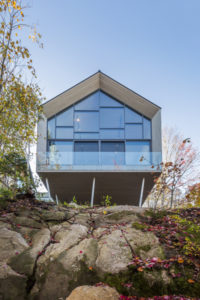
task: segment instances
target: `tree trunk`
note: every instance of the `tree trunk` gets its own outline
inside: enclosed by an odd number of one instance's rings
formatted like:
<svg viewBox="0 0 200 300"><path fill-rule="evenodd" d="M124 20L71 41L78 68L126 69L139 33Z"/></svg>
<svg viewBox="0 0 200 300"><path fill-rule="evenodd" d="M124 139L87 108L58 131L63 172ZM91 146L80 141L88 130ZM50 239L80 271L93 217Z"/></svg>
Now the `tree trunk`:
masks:
<svg viewBox="0 0 200 300"><path fill-rule="evenodd" d="M171 190L171 195L170 208L172 208L174 199L174 190Z"/></svg>

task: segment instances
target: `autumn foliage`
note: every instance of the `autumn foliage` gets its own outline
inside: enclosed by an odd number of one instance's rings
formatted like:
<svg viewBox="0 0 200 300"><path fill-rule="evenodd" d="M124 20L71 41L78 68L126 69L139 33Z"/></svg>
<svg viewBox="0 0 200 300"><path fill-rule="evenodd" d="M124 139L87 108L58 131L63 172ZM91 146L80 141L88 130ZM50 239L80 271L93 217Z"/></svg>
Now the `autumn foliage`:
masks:
<svg viewBox="0 0 200 300"><path fill-rule="evenodd" d="M35 139L35 126L41 114L41 93L39 87L35 82L36 74L29 49L25 45L27 35L27 40L31 39L39 44L40 34L37 34L26 22L26 18L25 13L27 4L22 1L1 0L0 3L0 86L0 178L1 188L8 188L12 186L12 191L15 192L15 185L19 177L19 173L12 174L10 167L14 162L9 159L16 156L26 159L26 152L27 148ZM23 173L20 173L20 180L23 180ZM7 172L5 172L5 164L7 164ZM30 29L30 34L26 34L28 29ZM26 77L30 78L28 83Z"/></svg>

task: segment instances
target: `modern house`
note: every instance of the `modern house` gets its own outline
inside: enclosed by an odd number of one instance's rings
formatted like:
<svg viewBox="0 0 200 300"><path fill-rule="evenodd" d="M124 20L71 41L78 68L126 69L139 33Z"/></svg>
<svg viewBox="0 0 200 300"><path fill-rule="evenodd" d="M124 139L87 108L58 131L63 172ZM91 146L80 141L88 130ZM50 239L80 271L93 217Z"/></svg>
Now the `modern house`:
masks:
<svg viewBox="0 0 200 300"><path fill-rule="evenodd" d="M74 196L79 203L91 202L91 205L101 203L104 196L108 195L112 197L112 202L118 204L141 205L153 187L155 178L159 176L161 171L162 152L161 141L161 108L148 100L99 71L90 77L43 104L44 118L38 123L37 166L37 172L44 183L49 188L52 198L64 202L71 202Z"/></svg>

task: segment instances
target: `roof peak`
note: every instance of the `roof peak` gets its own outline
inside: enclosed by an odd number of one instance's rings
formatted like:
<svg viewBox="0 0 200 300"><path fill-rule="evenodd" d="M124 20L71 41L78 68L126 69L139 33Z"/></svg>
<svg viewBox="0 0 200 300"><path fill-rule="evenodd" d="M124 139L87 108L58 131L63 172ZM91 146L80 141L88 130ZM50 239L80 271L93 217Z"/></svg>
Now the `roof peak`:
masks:
<svg viewBox="0 0 200 300"><path fill-rule="evenodd" d="M77 102L98 90L101 90L109 95L114 98L126 104L145 116L151 119L160 108L160 107L150 101L127 87L112 78L104 73L100 69L98 71L70 88L48 101L43 104L44 110L47 116L49 117L57 112L62 110Z"/></svg>

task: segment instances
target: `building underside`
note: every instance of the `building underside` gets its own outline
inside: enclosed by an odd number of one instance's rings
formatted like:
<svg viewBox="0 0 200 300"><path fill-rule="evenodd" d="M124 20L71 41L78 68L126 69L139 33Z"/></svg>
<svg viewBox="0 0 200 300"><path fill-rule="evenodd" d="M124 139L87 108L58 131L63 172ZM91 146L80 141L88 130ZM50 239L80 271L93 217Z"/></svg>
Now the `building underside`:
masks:
<svg viewBox="0 0 200 300"><path fill-rule="evenodd" d="M125 205L133 205L138 206L140 197L141 196L143 177L144 179L144 187L142 201L143 204L152 189L155 180L160 174L160 172L96 172L58 172L42 172L38 173L46 187L46 178L49 184L51 197L55 200L57 195L59 201L70 203L75 195L78 204L90 203L92 190L93 180L95 177L94 201L94 205L99 205L103 200L103 196L108 195L112 197L112 204Z"/></svg>

